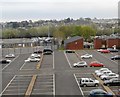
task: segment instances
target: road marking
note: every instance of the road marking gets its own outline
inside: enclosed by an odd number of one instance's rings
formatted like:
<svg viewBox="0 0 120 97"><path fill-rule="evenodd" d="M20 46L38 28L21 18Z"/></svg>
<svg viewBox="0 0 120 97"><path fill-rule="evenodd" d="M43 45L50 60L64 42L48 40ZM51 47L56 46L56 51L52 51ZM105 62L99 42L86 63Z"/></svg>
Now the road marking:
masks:
<svg viewBox="0 0 120 97"><path fill-rule="evenodd" d="M15 78L17 76L15 75L10 81L4 89L0 94L0 97L2 95L11 83Z"/></svg>
<svg viewBox="0 0 120 97"><path fill-rule="evenodd" d="M21 66L20 70L22 70L22 69L24 66L26 62L23 62L25 63Z"/></svg>
<svg viewBox="0 0 120 97"><path fill-rule="evenodd" d="M53 74L53 93L54 97L55 97L55 74Z"/></svg>
<svg viewBox="0 0 120 97"><path fill-rule="evenodd" d="M80 90L83 97L85 97L83 91L80 86L78 81L77 80L76 76L75 75L74 73L74 77L77 83Z"/></svg>
<svg viewBox="0 0 120 97"><path fill-rule="evenodd" d="M8 67L11 63L19 57L19 55L15 58L7 65L1 70L3 70Z"/></svg>
<svg viewBox="0 0 120 97"><path fill-rule="evenodd" d="M111 60L104 55L100 53L99 53L96 51L94 51L108 59L109 60L113 62L118 65L118 63L112 60Z"/></svg>
<svg viewBox="0 0 120 97"><path fill-rule="evenodd" d="M33 75L33 76L27 90L25 94L25 97L30 97L31 94L36 80L37 76L38 75Z"/></svg>
<svg viewBox="0 0 120 97"><path fill-rule="evenodd" d="M53 51L53 69L55 69L55 56Z"/></svg>
<svg viewBox="0 0 120 97"><path fill-rule="evenodd" d="M64 50L64 54L70 67L71 68L72 68L71 64Z"/></svg>

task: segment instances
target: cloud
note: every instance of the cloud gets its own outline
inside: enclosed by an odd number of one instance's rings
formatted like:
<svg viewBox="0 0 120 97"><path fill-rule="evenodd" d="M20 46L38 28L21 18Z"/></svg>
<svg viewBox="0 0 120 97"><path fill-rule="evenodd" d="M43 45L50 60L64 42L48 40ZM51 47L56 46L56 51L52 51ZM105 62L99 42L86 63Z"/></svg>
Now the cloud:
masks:
<svg viewBox="0 0 120 97"><path fill-rule="evenodd" d="M3 20L14 20L31 19L61 19L69 17L75 18L86 17L91 17L108 18L117 17L118 11L118 0L83 0L65 0L67 1L59 0L28 0L11 0L8 2L7 2L8 0L4 0L4 2L2 2L2 16Z"/></svg>

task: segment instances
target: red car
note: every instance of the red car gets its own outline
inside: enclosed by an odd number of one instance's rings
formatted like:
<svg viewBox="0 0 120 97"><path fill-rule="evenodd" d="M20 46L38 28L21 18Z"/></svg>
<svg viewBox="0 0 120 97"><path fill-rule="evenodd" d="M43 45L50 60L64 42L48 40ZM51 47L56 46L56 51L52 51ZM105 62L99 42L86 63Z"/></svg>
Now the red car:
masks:
<svg viewBox="0 0 120 97"><path fill-rule="evenodd" d="M90 63L89 66L92 67L104 67L104 64L96 61L94 61Z"/></svg>
<svg viewBox="0 0 120 97"><path fill-rule="evenodd" d="M99 52L104 53L110 53L110 51L108 50L102 50Z"/></svg>

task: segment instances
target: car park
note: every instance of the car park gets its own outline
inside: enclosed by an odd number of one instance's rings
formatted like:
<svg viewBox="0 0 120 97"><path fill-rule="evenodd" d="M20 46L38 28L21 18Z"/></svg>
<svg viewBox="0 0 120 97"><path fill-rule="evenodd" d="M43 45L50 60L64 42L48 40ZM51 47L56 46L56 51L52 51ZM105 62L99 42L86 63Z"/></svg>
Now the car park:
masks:
<svg viewBox="0 0 120 97"><path fill-rule="evenodd" d="M81 58L86 58L84 59L91 58L92 58L92 55L88 54L84 54L86 55L82 55Z"/></svg>
<svg viewBox="0 0 120 97"><path fill-rule="evenodd" d="M108 80L114 78L118 78L120 76L118 74L114 73L107 73L109 74L105 74L99 77L103 80Z"/></svg>
<svg viewBox="0 0 120 97"><path fill-rule="evenodd" d="M40 54L31 54L31 57L40 58L41 57Z"/></svg>
<svg viewBox="0 0 120 97"><path fill-rule="evenodd" d="M9 54L4 57L8 58L14 58L16 56L13 54Z"/></svg>
<svg viewBox="0 0 120 97"><path fill-rule="evenodd" d="M73 50L67 50L64 52L69 53L75 53L75 51Z"/></svg>
<svg viewBox="0 0 120 97"><path fill-rule="evenodd" d="M120 55L116 55L112 57L111 56L111 60L120 60Z"/></svg>
<svg viewBox="0 0 120 97"><path fill-rule="evenodd" d="M89 66L92 67L104 67L104 64L97 61L94 61L90 63Z"/></svg>
<svg viewBox="0 0 120 97"><path fill-rule="evenodd" d="M104 70L106 71L102 71L95 74L100 77L101 76L105 74L112 73L112 71L110 70Z"/></svg>
<svg viewBox="0 0 120 97"><path fill-rule="evenodd" d="M89 97L113 97L113 95L114 94L110 93L107 92L102 89L94 89L90 91Z"/></svg>
<svg viewBox="0 0 120 97"><path fill-rule="evenodd" d="M109 86L120 86L120 80L118 79L112 79L104 81L104 85Z"/></svg>
<svg viewBox="0 0 120 97"><path fill-rule="evenodd" d="M7 59L2 59L0 62L0 63L5 64L10 63L12 61Z"/></svg>
<svg viewBox="0 0 120 97"><path fill-rule="evenodd" d="M38 58L31 57L26 60L24 61L27 62L39 62L41 60Z"/></svg>
<svg viewBox="0 0 120 97"><path fill-rule="evenodd" d="M103 71L110 70L107 68L102 68L98 70L95 70L95 74L96 74Z"/></svg>
<svg viewBox="0 0 120 97"><path fill-rule="evenodd" d="M80 78L80 82L79 83L81 87L84 86L82 87L91 86L98 86L99 85L99 81L98 80L94 80L91 78Z"/></svg>
<svg viewBox="0 0 120 97"><path fill-rule="evenodd" d="M87 63L84 61L79 61L81 62L74 63L73 66L76 67L87 67Z"/></svg>

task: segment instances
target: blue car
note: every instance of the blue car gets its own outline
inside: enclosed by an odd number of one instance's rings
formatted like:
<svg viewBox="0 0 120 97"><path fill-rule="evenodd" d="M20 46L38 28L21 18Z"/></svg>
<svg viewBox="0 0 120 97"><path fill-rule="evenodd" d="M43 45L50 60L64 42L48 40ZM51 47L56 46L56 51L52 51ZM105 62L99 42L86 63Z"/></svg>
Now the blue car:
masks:
<svg viewBox="0 0 120 97"><path fill-rule="evenodd" d="M95 90L91 90L89 96L90 97L113 97L113 94L111 93L109 93L101 89L93 89Z"/></svg>

